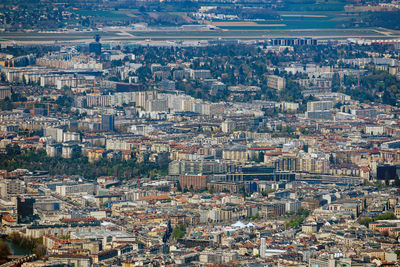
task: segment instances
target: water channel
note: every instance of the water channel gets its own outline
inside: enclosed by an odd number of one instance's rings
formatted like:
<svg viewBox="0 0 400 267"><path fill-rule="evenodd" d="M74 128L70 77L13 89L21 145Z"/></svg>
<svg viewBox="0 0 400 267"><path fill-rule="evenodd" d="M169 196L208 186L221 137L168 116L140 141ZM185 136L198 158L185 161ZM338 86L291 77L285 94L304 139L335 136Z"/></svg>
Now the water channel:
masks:
<svg viewBox="0 0 400 267"><path fill-rule="evenodd" d="M1 240L9 244L10 248L12 252L12 255L16 256L21 255L27 255L31 254L29 250L24 249L14 244L10 241L6 239L2 238L0 240Z"/></svg>

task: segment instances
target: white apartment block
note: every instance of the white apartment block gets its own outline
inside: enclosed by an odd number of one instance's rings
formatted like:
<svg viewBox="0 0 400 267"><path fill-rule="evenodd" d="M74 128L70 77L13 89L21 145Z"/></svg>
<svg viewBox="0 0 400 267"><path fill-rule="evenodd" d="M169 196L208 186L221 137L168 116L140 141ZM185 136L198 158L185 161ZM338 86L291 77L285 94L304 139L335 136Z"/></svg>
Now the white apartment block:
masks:
<svg viewBox="0 0 400 267"><path fill-rule="evenodd" d="M267 78L267 86L271 88L280 91L278 90L283 90L286 86L286 82L285 78L280 77L276 75L268 75Z"/></svg>

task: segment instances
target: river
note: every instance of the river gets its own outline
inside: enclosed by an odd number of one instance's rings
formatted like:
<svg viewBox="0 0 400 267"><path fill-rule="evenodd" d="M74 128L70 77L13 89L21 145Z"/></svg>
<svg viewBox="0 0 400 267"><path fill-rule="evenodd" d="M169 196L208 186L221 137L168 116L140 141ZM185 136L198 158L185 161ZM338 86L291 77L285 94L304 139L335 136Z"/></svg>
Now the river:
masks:
<svg viewBox="0 0 400 267"><path fill-rule="evenodd" d="M14 244L10 241L6 239L2 239L4 238L0 239L1 240L9 244L10 248L12 252L12 255L27 255L32 254L28 251L30 250L26 250Z"/></svg>

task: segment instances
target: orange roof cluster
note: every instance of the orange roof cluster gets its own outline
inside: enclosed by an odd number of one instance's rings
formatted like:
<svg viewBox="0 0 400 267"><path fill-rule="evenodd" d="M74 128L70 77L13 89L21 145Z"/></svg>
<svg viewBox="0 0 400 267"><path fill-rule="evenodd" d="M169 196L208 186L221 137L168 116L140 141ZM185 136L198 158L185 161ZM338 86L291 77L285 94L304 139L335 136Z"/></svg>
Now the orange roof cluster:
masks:
<svg viewBox="0 0 400 267"><path fill-rule="evenodd" d="M7 214L3 216L2 219L8 222L16 222L16 219L15 219L8 214Z"/></svg>

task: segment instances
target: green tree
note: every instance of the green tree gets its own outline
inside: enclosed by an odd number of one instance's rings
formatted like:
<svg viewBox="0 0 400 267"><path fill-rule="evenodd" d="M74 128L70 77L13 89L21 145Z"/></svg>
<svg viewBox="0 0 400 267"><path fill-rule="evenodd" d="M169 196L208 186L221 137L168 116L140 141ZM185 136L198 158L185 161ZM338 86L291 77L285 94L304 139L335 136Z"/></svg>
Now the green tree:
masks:
<svg viewBox="0 0 400 267"><path fill-rule="evenodd" d="M0 240L0 263L3 264L7 262L8 260L8 255L9 257L12 253L9 244L5 242Z"/></svg>
<svg viewBox="0 0 400 267"><path fill-rule="evenodd" d="M261 217L259 213L258 213L251 217L251 220L255 220L254 221L262 219L261 218Z"/></svg>
<svg viewBox="0 0 400 267"><path fill-rule="evenodd" d="M136 73L138 77L139 82L145 82L149 79L150 79L152 75L151 73L151 69L149 67L145 66L141 67L136 70Z"/></svg>
<svg viewBox="0 0 400 267"><path fill-rule="evenodd" d="M308 153L309 148L308 144L304 144L302 150L307 153Z"/></svg>
<svg viewBox="0 0 400 267"><path fill-rule="evenodd" d="M368 226L368 224L374 221L371 217L365 217L358 220L359 225L360 224L366 226Z"/></svg>
<svg viewBox="0 0 400 267"><path fill-rule="evenodd" d="M15 144L10 144L6 145L6 152L8 156L12 156L17 155L21 153L21 149L20 149L19 145L14 143Z"/></svg>
<svg viewBox="0 0 400 267"><path fill-rule="evenodd" d="M301 208L295 213L297 214L292 215L289 219L285 224L285 228L296 228L300 226L303 222L309 215L309 210L308 210Z"/></svg>
<svg viewBox="0 0 400 267"><path fill-rule="evenodd" d="M362 225L368 226L369 224L369 223L380 220L395 220L396 218L395 214L392 212L386 212L388 213L383 213L373 218L369 217L365 217L358 220L358 223Z"/></svg>
<svg viewBox="0 0 400 267"><path fill-rule="evenodd" d="M379 215L374 218L376 220L395 220L396 218L395 214L392 212L386 212L388 213L384 213Z"/></svg>
<svg viewBox="0 0 400 267"><path fill-rule="evenodd" d="M6 99L0 100L0 109L3 110L12 110L14 108L13 104L9 98L9 97L4 98Z"/></svg>
<svg viewBox="0 0 400 267"><path fill-rule="evenodd" d="M397 256L397 259L400 260L400 250L396 250L395 252Z"/></svg>
<svg viewBox="0 0 400 267"><path fill-rule="evenodd" d="M174 229L172 234L175 239L176 240L180 239L184 237L186 233L186 229L184 225L180 224L181 225L177 225Z"/></svg>
<svg viewBox="0 0 400 267"><path fill-rule="evenodd" d="M176 186L178 191L181 192L182 192L182 188L179 181L178 180Z"/></svg>

